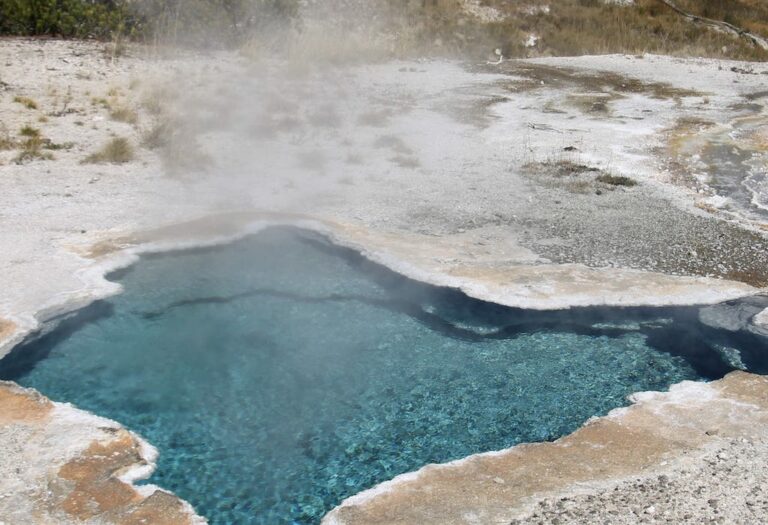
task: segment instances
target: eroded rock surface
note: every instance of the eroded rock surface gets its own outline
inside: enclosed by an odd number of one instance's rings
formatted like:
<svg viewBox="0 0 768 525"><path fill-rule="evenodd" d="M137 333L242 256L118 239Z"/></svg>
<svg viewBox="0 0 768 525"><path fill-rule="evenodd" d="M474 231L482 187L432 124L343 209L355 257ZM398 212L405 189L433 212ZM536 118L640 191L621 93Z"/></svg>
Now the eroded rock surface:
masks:
<svg viewBox="0 0 768 525"><path fill-rule="evenodd" d="M198 525L206 522L196 515L190 506L172 494L151 486L135 487L131 482L148 476L154 468L155 449L112 421L92 415L65 404L54 403L35 391L7 382L0 383L0 522L11 524L25 524L29 523L138 525L143 523L157 525Z"/></svg>

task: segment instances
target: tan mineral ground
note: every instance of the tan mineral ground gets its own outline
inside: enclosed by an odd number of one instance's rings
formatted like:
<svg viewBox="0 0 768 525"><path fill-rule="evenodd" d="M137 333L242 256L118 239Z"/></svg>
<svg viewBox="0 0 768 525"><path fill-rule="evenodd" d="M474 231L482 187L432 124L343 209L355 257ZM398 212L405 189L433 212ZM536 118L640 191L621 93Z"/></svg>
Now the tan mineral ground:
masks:
<svg viewBox="0 0 768 525"><path fill-rule="evenodd" d="M287 65L233 54L157 56L140 47L116 58L94 43L0 39L0 175L4 181L0 199L0 356L58 316L119 291L103 274L135 260L142 252L230 240L269 224L290 224L317 230L414 279L462 289L469 295L507 305L541 309L596 305L708 304L759 293L768 285L768 223L741 214L694 173L699 149L691 131L726 127L739 118L765 119L764 109L746 116L761 101L768 67L723 61L621 55L503 62L497 66L441 61L404 61L321 68L302 62ZM634 406L614 412L553 443L524 445L406 474L344 502L325 519L329 523L638 523L756 523L768 521L765 464L768 459L768 383L760 376L736 372L717 382L675 385L669 393L637 393ZM7 523L189 523L197 519L189 507L165 492L132 488L131 481L150 475L152 448L118 425L5 383L0 390L0 521ZM134 154L126 163L102 162L92 156L114 137L126 138ZM631 177L636 186L614 186L598 178L610 174ZM36 128L39 141L30 144L20 130ZM21 96L32 99L35 107L17 102ZM765 312L752 322L768 324Z"/></svg>

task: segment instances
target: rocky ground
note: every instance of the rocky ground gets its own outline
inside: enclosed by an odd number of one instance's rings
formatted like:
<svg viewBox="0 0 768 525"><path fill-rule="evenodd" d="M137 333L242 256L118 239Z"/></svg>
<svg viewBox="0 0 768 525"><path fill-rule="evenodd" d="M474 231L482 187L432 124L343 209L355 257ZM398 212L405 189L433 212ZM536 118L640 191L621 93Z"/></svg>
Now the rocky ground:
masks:
<svg viewBox="0 0 768 525"><path fill-rule="evenodd" d="M623 482L614 487L589 493L565 496L542 500L527 517L511 521L509 525L582 523L587 524L654 524L703 523L707 524L756 523L762 522L768 513L768 475L758 466L768 459L768 445L764 439L756 441L745 438L735 438L726 441L706 454L696 462L670 474L662 473L656 476Z"/></svg>

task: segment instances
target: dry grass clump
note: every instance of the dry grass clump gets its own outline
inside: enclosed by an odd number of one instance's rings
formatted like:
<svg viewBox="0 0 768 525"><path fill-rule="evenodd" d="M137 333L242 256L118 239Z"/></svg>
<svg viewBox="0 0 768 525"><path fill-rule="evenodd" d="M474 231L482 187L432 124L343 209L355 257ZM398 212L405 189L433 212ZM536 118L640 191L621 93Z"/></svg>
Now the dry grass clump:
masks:
<svg viewBox="0 0 768 525"><path fill-rule="evenodd" d="M170 84L151 84L143 90L140 105L149 115L150 126L144 130L141 145L148 149L157 151L167 173L174 175L178 175L204 171L211 165L212 159L204 150L200 143L198 136L205 127L194 121L186 111L176 111L178 97Z"/></svg>
<svg viewBox="0 0 768 525"><path fill-rule="evenodd" d="M582 112L589 115L605 116L610 114L610 102L617 97L599 93L589 93L587 94L581 94L569 95L567 98L568 103Z"/></svg>
<svg viewBox="0 0 768 525"><path fill-rule="evenodd" d="M123 106L110 106L110 115L111 119L115 121L122 122L134 125L138 122L138 113L134 110L130 108Z"/></svg>
<svg viewBox="0 0 768 525"><path fill-rule="evenodd" d="M120 100L122 95L119 90L113 87L107 93L107 97L91 97L91 104L94 106L100 106L108 112L111 119L118 122L122 122L134 125L138 123L139 115L136 110Z"/></svg>
<svg viewBox="0 0 768 525"><path fill-rule="evenodd" d="M19 164L33 160L53 160L53 155L49 152L42 150L47 143L51 143L47 139L43 138L41 131L29 125L26 125L20 129L19 135L24 139L15 145L20 148L19 154L15 157L14 161Z"/></svg>
<svg viewBox="0 0 768 525"><path fill-rule="evenodd" d="M167 115L163 115L157 119L154 125L144 133L141 145L150 150L157 150L166 170L171 174L178 174L205 171L211 164L211 157L203 150L193 129L186 125L178 119Z"/></svg>
<svg viewBox="0 0 768 525"><path fill-rule="evenodd" d="M726 22L758 34L768 35L768 3L763 0L677 0L678 6L688 12L703 17Z"/></svg>
<svg viewBox="0 0 768 525"><path fill-rule="evenodd" d="M17 142L11 135L6 127L0 122L0 151L7 150L14 150L17 146Z"/></svg>
<svg viewBox="0 0 768 525"><path fill-rule="evenodd" d="M505 57L622 53L635 54L648 53L756 60L768 60L768 52L737 36L718 31L687 21L657 0L636 0L632 5L620 5L599 0L561 0L549 3L549 10L532 9L530 4L505 0L484 0L484 4L495 8L506 16L501 20L484 22L464 14L449 2L438 2L437 7L409 13L411 26L415 28L421 43L446 50L458 49L483 56L500 46ZM768 35L768 2L755 0L677 0L680 7L698 15L729 22L763 35ZM530 34L538 36L537 44L529 47L523 44Z"/></svg>
<svg viewBox="0 0 768 525"><path fill-rule="evenodd" d="M533 178L539 183L547 187L564 189L572 193L594 193L601 196L605 191L623 187L627 188L637 186L638 182L629 177L613 174L600 168L583 164L569 160L551 160L542 162L532 162L524 165L524 173Z"/></svg>
<svg viewBox="0 0 768 525"><path fill-rule="evenodd" d="M117 137L108 142L97 152L90 155L84 159L83 163L108 163L121 164L129 162L134 159L134 149L130 142L127 138Z"/></svg>
<svg viewBox="0 0 768 525"><path fill-rule="evenodd" d="M577 176L582 174L600 172L599 168L582 164L568 160L560 160L558 161L548 161L537 164L537 167L546 171L550 174L559 177Z"/></svg>
<svg viewBox="0 0 768 525"><path fill-rule="evenodd" d="M683 97L703 97L703 93L693 90L676 87L666 83L645 81L621 74L604 71L596 72L588 72L567 68L528 63L509 63L506 67L511 67L511 72L518 76L523 77L521 81L517 79L505 85L506 89L514 93L534 90L546 85L548 89L572 86L578 87L582 94L574 97L605 97L607 102L619 99L627 94L643 94L655 99L662 100L677 99ZM591 109L591 104L582 107L586 110ZM572 94L570 103L577 102Z"/></svg>
<svg viewBox="0 0 768 525"><path fill-rule="evenodd" d="M150 115L159 117L167 113L172 103L174 95L170 86L164 85L152 85L143 91L141 98L140 104Z"/></svg>
<svg viewBox="0 0 768 525"><path fill-rule="evenodd" d="M635 187L638 184L635 180L625 176L618 176L607 173L601 173L596 179L596 181L613 186Z"/></svg>
<svg viewBox="0 0 768 525"><path fill-rule="evenodd" d="M35 110L38 109L38 105L36 101L28 97L24 96L15 96L13 100L16 103L18 103L31 110Z"/></svg>

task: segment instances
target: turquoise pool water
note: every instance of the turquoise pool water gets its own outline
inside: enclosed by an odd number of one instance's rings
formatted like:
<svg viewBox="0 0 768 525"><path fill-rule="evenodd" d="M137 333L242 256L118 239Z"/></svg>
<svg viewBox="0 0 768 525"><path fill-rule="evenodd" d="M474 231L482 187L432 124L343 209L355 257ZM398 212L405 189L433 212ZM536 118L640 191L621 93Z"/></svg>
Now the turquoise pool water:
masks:
<svg viewBox="0 0 768 525"><path fill-rule="evenodd" d="M520 442L551 440L574 430L590 417L622 405L630 392L665 389L679 380L720 377L732 368L710 342L719 339L745 351L741 357L748 363L759 363L753 339L740 340L699 325L695 309L585 309L542 314L500 307L467 298L460 293L412 282L329 244L316 235L289 229L271 229L229 246L144 257L137 265L111 276L125 286L125 293L81 311L43 338L28 342L0 363L0 376L38 389L50 397L117 420L152 442L161 452L157 471L150 481L178 493L214 524L317 524L323 514L346 497L406 471L479 452L505 448Z"/></svg>

